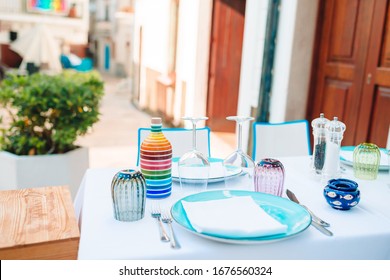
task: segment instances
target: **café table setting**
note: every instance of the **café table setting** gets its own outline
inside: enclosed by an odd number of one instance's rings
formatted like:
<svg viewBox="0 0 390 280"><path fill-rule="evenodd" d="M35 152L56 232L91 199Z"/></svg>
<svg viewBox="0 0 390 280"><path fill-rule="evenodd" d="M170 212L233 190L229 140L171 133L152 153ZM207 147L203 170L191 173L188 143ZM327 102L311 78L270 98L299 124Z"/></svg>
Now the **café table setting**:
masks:
<svg viewBox="0 0 390 280"><path fill-rule="evenodd" d="M206 156L196 150L196 136L193 137L193 149L179 158L172 158L172 148L161 136L161 120L152 120L152 136L140 146L140 165L123 170L112 168L88 169L84 177L74 203L80 227L79 259L289 259L390 259L390 175L385 161L381 170L377 169L375 179L366 179L356 172L356 155L351 158L353 165L343 163L348 156L339 153L338 169L322 170L330 165L329 159L336 160L317 147L312 155L265 158L256 163L241 149L241 125L252 118L235 116L226 118L237 122L238 140L237 150L223 160ZM337 118L325 123L333 139L338 141L338 148L342 150L340 134L346 129ZM192 122L195 136L197 122L206 118L183 118ZM318 126L322 119L312 123ZM154 148L157 142L162 148Z"/></svg>

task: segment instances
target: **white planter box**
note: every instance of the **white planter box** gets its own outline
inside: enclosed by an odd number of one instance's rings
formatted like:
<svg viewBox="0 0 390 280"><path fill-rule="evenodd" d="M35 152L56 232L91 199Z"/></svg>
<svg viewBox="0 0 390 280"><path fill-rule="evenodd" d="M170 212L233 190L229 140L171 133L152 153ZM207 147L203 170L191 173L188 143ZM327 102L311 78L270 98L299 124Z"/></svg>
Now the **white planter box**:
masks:
<svg viewBox="0 0 390 280"><path fill-rule="evenodd" d="M21 189L26 188L50 186L64 185L68 185L71 191L72 198L74 199L84 174L89 166L89 157L88 148L82 147L64 154L28 156L18 156L8 152L0 151L0 190Z"/></svg>

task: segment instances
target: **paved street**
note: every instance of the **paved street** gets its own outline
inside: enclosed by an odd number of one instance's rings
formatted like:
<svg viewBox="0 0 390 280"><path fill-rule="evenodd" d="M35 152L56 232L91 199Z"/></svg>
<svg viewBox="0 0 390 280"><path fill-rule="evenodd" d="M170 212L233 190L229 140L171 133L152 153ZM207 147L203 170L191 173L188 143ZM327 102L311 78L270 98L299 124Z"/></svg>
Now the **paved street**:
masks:
<svg viewBox="0 0 390 280"><path fill-rule="evenodd" d="M77 144L89 147L90 159L90 168L108 167L127 168L136 165L137 149L137 131L139 127L149 127L151 116L146 113L139 110L132 105L130 101L130 92L125 90L119 90L121 81L119 78L108 76L103 76L105 83L105 94L102 102L100 122L96 123L90 133L78 139ZM213 157L225 158L233 150L236 142L234 134L211 133L211 152Z"/></svg>

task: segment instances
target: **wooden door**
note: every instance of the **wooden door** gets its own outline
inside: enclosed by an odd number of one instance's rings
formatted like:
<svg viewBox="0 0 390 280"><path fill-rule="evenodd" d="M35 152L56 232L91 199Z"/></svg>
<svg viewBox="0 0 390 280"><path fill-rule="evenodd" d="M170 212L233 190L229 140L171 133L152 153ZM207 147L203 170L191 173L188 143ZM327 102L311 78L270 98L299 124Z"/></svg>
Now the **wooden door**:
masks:
<svg viewBox="0 0 390 280"><path fill-rule="evenodd" d="M379 62L379 56L381 52L382 39L388 0L370 0L366 1L354 0L328 0L322 2L320 6L317 52L314 59L311 92L311 98L308 104L308 118L314 119L323 111L328 119L332 119L336 116L347 125L342 145L354 145L366 141L371 141L380 146L385 147L390 119L388 113L384 113L385 100L389 103L389 92L386 87L386 78L380 79L380 75L387 75L385 71L381 71L382 66L390 65L390 60L386 62L386 54L382 49L382 58Z"/></svg>
<svg viewBox="0 0 390 280"><path fill-rule="evenodd" d="M235 132L235 123L226 120L226 116L236 115L237 111L239 87L243 36L244 28L245 0L214 0L213 9L210 55L207 113L209 118L207 125L214 131L231 132Z"/></svg>
<svg viewBox="0 0 390 280"><path fill-rule="evenodd" d="M386 147L386 141L390 127L390 29L390 10L389 1L383 0L377 1L373 23L371 30L371 36L368 54L367 64L365 74L366 79L362 94L362 101L361 112L358 120L359 124L359 128L356 132L356 143L366 141L374 143L381 147Z"/></svg>

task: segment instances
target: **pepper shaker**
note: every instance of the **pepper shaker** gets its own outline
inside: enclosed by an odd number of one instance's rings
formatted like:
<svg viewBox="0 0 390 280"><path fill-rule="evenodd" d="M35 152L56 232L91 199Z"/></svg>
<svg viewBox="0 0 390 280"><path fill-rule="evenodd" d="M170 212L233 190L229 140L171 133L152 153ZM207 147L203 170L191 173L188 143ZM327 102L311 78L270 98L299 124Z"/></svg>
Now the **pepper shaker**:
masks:
<svg viewBox="0 0 390 280"><path fill-rule="evenodd" d="M311 123L313 130L314 143L313 148L313 153L311 167L315 174L321 174L325 162L326 140L326 132L325 127L329 120L324 117L324 113L321 113L319 118L314 119Z"/></svg>

